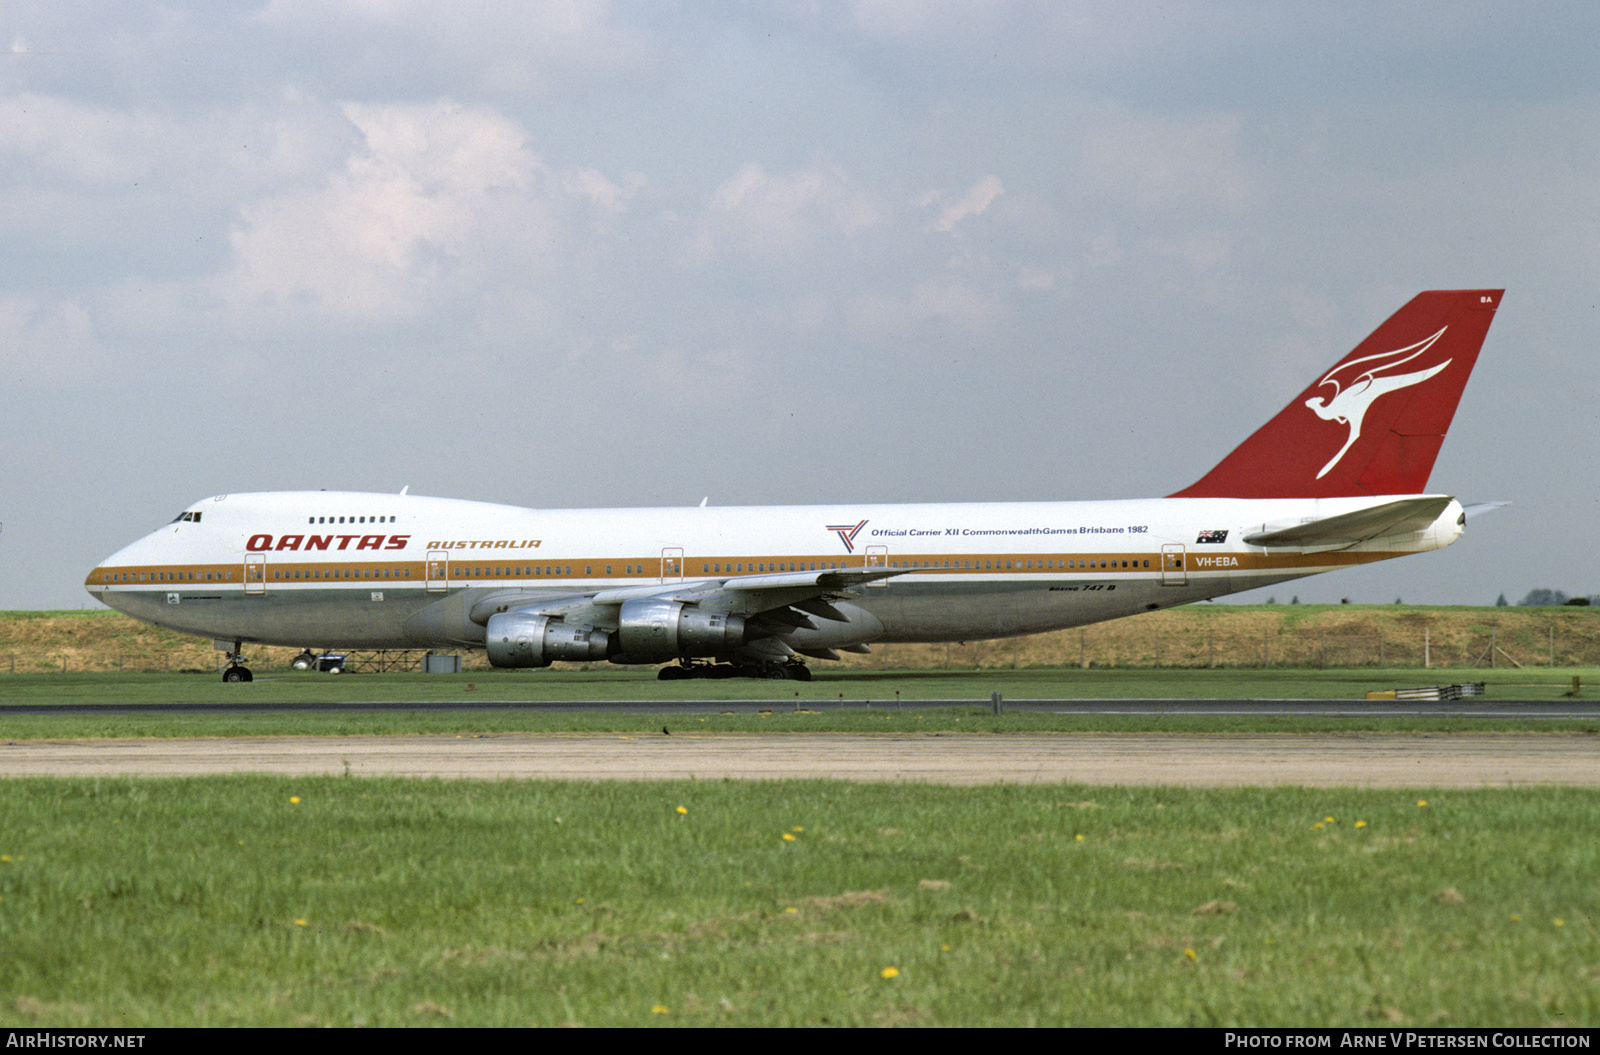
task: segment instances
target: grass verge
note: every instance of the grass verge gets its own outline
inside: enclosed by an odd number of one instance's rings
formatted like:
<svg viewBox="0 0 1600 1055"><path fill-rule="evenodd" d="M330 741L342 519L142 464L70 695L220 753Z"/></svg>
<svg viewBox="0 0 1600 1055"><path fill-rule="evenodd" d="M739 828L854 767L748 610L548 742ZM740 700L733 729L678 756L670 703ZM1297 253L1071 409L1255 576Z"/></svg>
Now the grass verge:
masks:
<svg viewBox="0 0 1600 1055"><path fill-rule="evenodd" d="M1600 1019L1600 808L1600 792L1567 789L1479 792L1028 787L951 788L810 782L603 784L238 776L179 780L13 780L0 782L0 983L13 1022L36 1026L430 1025L1584 1025Z"/></svg>

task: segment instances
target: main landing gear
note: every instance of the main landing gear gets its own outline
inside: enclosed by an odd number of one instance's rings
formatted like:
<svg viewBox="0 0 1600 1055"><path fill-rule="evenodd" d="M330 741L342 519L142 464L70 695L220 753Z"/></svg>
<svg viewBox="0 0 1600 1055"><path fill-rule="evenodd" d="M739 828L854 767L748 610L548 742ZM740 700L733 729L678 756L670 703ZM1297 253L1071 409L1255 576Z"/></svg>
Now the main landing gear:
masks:
<svg viewBox="0 0 1600 1055"><path fill-rule="evenodd" d="M291 661L292 668L299 671L316 670L334 674L341 674L345 668L346 654L326 652L319 656L306 648Z"/></svg>
<svg viewBox="0 0 1600 1055"><path fill-rule="evenodd" d="M679 665L662 667L658 673L658 680L749 678L776 680L810 681L812 677L810 669L801 662L780 663L776 662L739 664L723 663L697 663L686 660Z"/></svg>

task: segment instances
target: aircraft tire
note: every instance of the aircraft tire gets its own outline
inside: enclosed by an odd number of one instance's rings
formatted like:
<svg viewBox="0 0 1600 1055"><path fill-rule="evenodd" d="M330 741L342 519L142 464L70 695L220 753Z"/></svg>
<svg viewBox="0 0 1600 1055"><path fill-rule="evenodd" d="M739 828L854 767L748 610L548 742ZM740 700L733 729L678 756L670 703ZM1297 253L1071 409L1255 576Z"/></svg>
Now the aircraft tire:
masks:
<svg viewBox="0 0 1600 1055"><path fill-rule="evenodd" d="M249 669L241 666L230 666L223 672L222 680L227 683L249 682L253 681L253 674Z"/></svg>

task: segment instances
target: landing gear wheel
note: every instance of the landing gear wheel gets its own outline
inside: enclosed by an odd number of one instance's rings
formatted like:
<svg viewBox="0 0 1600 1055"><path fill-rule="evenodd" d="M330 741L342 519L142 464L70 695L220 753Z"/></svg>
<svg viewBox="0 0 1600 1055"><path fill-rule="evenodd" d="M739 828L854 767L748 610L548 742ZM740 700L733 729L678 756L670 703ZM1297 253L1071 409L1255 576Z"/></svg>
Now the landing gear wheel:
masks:
<svg viewBox="0 0 1600 1055"><path fill-rule="evenodd" d="M808 682L812 680L812 672L806 665L797 663L787 665L788 676L793 680Z"/></svg>
<svg viewBox="0 0 1600 1055"><path fill-rule="evenodd" d="M227 683L248 682L253 681L253 674L248 668L236 665L231 665L222 673L222 680Z"/></svg>
<svg viewBox="0 0 1600 1055"><path fill-rule="evenodd" d="M683 667L674 665L660 668L658 672L658 680L665 681L678 680L692 676Z"/></svg>
<svg viewBox="0 0 1600 1055"><path fill-rule="evenodd" d="M318 659L309 649L304 650L293 659L292 664L293 669L302 671L315 669L318 664Z"/></svg>

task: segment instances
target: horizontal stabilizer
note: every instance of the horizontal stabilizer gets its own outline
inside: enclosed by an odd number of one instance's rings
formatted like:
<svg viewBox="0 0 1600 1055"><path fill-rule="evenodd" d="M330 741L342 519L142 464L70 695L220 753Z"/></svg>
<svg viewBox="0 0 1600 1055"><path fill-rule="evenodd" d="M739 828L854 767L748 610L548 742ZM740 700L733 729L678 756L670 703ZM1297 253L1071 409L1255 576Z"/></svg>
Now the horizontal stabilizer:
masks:
<svg viewBox="0 0 1600 1055"><path fill-rule="evenodd" d="M1419 498L1409 498L1305 523L1247 535L1243 541L1250 545L1269 547L1302 547L1347 546L1384 536L1405 534L1425 529L1434 522L1452 500L1448 495Z"/></svg>

